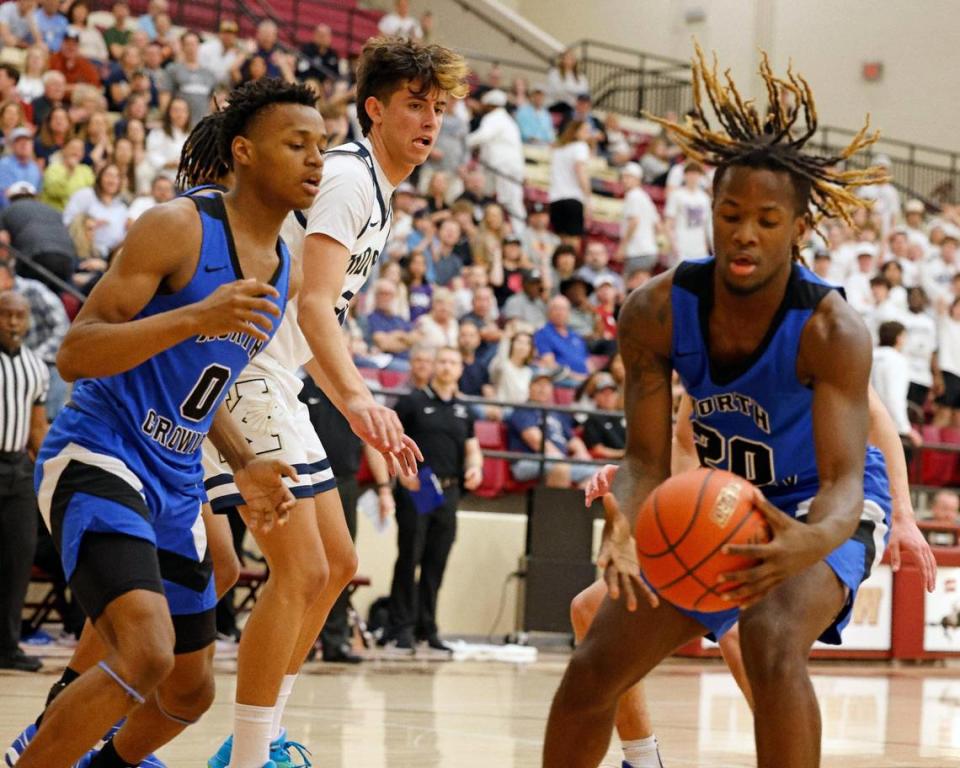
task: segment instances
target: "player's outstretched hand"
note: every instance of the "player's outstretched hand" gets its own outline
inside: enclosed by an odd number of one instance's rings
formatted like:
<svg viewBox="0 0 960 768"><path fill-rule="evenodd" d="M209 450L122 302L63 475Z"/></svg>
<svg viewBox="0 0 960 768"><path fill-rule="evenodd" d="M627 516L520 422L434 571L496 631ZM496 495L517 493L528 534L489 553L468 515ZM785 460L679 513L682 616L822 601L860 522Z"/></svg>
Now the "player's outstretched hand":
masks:
<svg viewBox="0 0 960 768"><path fill-rule="evenodd" d="M768 543L728 545L723 548L723 553L747 557L761 561L758 565L747 569L720 574L717 582L737 584L736 588L724 593L724 598L745 608L759 601L782 581L819 561L828 553L822 550L822 541L809 525L798 521L780 510L770 503L759 489L755 489L754 507L763 514L773 536Z"/></svg>
<svg viewBox="0 0 960 768"><path fill-rule="evenodd" d="M656 607L659 603L658 596L641 580L636 548L628 520L620 511L618 503L612 494L608 493L603 496L605 520L597 566L601 569L611 599L617 600L623 592L628 611L635 611L637 607L637 592L642 593L652 607Z"/></svg>
<svg viewBox="0 0 960 768"><path fill-rule="evenodd" d="M243 469L234 473L235 483L244 500L246 511L243 519L253 531L268 532L275 524L284 525L295 503L295 499L290 490L283 481L284 476L298 481L297 472L289 465L279 460L258 458L252 461Z"/></svg>
<svg viewBox="0 0 960 768"><path fill-rule="evenodd" d="M891 524L889 547L891 568L895 572L899 571L901 564L901 553L909 553L916 561L920 567L925 587L931 593L935 590L937 567L936 561L928 543L912 517L894 517Z"/></svg>
<svg viewBox="0 0 960 768"><path fill-rule="evenodd" d="M599 469L590 479L585 487L585 506L589 508L593 502L611 492L613 481L619 467L616 465L608 464Z"/></svg>
<svg viewBox="0 0 960 768"><path fill-rule="evenodd" d="M261 341L267 342L273 325L272 317L280 317L280 311L276 304L264 297L279 297L278 291L271 285L251 278L221 285L211 294L191 307L197 332L206 336L215 336L233 333L245 333Z"/></svg>
<svg viewBox="0 0 960 768"><path fill-rule="evenodd" d="M398 472L408 476L417 474L417 461L423 461L423 456L415 442L405 432L395 411L376 402L370 395L348 403L344 414L353 432L365 442L384 454L392 475ZM391 455L397 462L392 461L387 454Z"/></svg>

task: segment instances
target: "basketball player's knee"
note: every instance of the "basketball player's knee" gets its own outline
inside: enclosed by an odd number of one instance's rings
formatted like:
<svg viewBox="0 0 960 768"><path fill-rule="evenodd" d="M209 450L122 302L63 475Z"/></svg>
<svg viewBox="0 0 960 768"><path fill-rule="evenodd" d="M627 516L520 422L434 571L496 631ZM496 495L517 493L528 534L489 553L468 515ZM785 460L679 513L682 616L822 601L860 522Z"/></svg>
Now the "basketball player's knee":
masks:
<svg viewBox="0 0 960 768"><path fill-rule="evenodd" d="M561 699L566 706L580 710L586 710L595 708L602 709L606 707L617 698L604 672L605 666L600 659L592 655L581 645L572 655L560 689L562 693Z"/></svg>
<svg viewBox="0 0 960 768"><path fill-rule="evenodd" d="M153 612L142 612L129 618L125 626L116 630L116 650L119 657L114 670L125 682L143 695L151 691L165 679L173 669L175 637L172 623L169 616Z"/></svg>
<svg viewBox="0 0 960 768"><path fill-rule="evenodd" d="M235 553L231 553L231 557L225 557L219 560L214 563L214 576L215 588L218 598L222 596L236 584L239 579L241 567L239 560Z"/></svg>
<svg viewBox="0 0 960 768"><path fill-rule="evenodd" d="M329 559L329 587L335 588L338 592L343 590L351 581L355 577L358 567L358 558L355 548L351 546L344 551L338 552L336 556Z"/></svg>
<svg viewBox="0 0 960 768"><path fill-rule="evenodd" d="M755 618L741 628L740 645L746 671L752 687L761 689L768 685L775 688L782 685L784 681L805 674L808 652L798 647L795 639L795 635L787 621L772 615L767 617Z"/></svg>
<svg viewBox="0 0 960 768"><path fill-rule="evenodd" d="M277 585L288 598L309 605L316 599L318 594L326 589L330 579L330 569L324 557L317 556L307 558L293 558L281 569L271 572L271 578L277 577Z"/></svg>
<svg viewBox="0 0 960 768"><path fill-rule="evenodd" d="M215 684L212 668L208 668L201 674L196 674L177 680L175 685L165 686L158 696L162 710L176 718L186 721L194 721L199 719L213 704L215 697Z"/></svg>

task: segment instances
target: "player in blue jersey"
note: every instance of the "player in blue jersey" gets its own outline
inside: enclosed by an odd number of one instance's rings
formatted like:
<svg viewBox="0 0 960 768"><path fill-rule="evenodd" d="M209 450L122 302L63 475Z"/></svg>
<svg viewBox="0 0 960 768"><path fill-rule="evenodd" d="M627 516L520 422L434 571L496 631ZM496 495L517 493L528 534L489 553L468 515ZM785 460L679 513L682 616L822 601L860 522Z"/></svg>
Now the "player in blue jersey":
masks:
<svg viewBox="0 0 960 768"><path fill-rule="evenodd" d="M232 160L236 178L232 192L223 198L183 198L151 210L131 228L122 253L95 289L64 342L57 362L63 376L76 383L71 404L54 424L38 458L37 479L41 510L60 550L71 586L109 649L106 659L73 682L49 707L36 736L19 759L18 766L60 768L73 765L125 713L128 721L111 742L82 765L132 767L199 717L212 701L213 588L199 507L204 498L199 447L207 433L231 461L253 525L268 529L282 520L294 502L282 479L295 473L284 462L257 460L222 405L228 385L272 336L281 319L289 290L290 258L277 235L288 211L308 205L317 192L322 170L323 125L308 88L263 79L233 91L220 131L221 153Z"/></svg>
<svg viewBox="0 0 960 768"><path fill-rule="evenodd" d="M888 483L881 454L867 443L871 341L863 323L837 292L797 263L798 245L811 222L810 206L820 215L846 217L859 202L849 189L881 177L881 169L837 171L838 158L814 158L802 150L816 129L816 112L808 84L791 72L786 80L774 77L765 59L760 71L771 102L765 117L741 99L730 79L723 82L699 52L693 68L696 100L695 116L682 127L662 120L687 157L715 166L713 219L716 258L683 264L630 294L619 319L619 342L626 369L625 401L628 429L626 458L616 478L599 561L610 591L583 642L574 653L552 705L542 763L550 768L595 768L607 750L618 698L677 647L708 632L721 637L738 619L744 665L756 706L755 729L758 764L762 768L810 768L819 765L821 719L806 667L809 650L817 639L838 643L858 587L882 554L890 522ZM692 425L702 464L734 470L764 489L755 497L774 534L768 544L728 547L729 551L761 560L759 566L722 576L744 607L710 614L680 610L660 600L641 578L631 535L638 510L649 493L669 475L671 454L671 371L676 369L693 403ZM713 129L699 101L705 89L721 126ZM863 131L842 154L845 159L875 140Z"/></svg>

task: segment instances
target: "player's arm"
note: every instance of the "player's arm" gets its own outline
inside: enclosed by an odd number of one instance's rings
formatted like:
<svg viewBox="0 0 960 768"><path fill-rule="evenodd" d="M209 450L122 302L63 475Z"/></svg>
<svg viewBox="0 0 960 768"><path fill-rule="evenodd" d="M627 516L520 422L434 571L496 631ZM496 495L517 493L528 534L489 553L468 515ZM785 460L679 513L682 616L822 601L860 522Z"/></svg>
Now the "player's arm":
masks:
<svg viewBox="0 0 960 768"><path fill-rule="evenodd" d="M479 441L476 437L471 437L466 440L464 447L465 451L464 458L464 487L468 490L474 490L482 483L483 477L483 456Z"/></svg>
<svg viewBox="0 0 960 768"><path fill-rule="evenodd" d="M682 395L677 413L673 436L671 460L671 476L697 468L700 464L699 457L696 451L695 439L690 418L692 411L692 401L689 395Z"/></svg>
<svg viewBox="0 0 960 768"><path fill-rule="evenodd" d="M201 244L201 225L191 202L183 201L158 206L148 211L131 227L122 250L94 289L65 337L57 357L58 370L65 381L114 375L131 369L170 347L201 333L212 335L241 331L266 342L271 325L270 315L279 316L279 308L262 296L278 294L272 286L255 280L245 280L223 285L201 302L142 318L134 319L153 297L164 280L192 268Z"/></svg>
<svg viewBox="0 0 960 768"><path fill-rule="evenodd" d="M396 415L392 410L377 403L363 380L344 343L335 310L340 294L349 259L347 246L324 234L316 233L305 237L303 259L303 282L298 303L299 323L318 364L312 373L317 383L347 420L355 433L362 439L382 452L392 453L400 458L404 471L416 475L416 458L423 460L414 443L405 435Z"/></svg>
<svg viewBox="0 0 960 768"><path fill-rule="evenodd" d="M44 404L34 404L31 409L28 445L28 451L31 457L35 458L46 436L49 426L46 412L46 408Z"/></svg>
<svg viewBox="0 0 960 768"><path fill-rule="evenodd" d="M936 562L929 545L917 526L909 490L908 470L901 440L893 420L874 389L869 386L869 399L870 427L868 437L869 443L876 446L883 454L886 465L892 502L891 536L888 546L892 570L898 571L901 564L901 551L909 552L920 566L926 587L931 592L936 588Z"/></svg>

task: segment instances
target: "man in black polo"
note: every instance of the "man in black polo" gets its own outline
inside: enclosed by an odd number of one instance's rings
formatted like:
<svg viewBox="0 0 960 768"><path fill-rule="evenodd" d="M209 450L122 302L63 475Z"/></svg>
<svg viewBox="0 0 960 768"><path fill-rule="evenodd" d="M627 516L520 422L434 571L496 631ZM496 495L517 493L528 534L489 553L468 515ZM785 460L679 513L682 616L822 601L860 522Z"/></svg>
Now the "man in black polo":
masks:
<svg viewBox="0 0 960 768"><path fill-rule="evenodd" d="M391 590L388 628L380 642L384 645L391 643L398 650L413 653L415 640L425 640L431 649L447 652L452 650L440 640L436 619L437 596L456 533L456 514L462 488L475 490L482 481L483 460L469 407L458 399L457 387L463 368L461 353L455 348L441 348L437 354L433 377L428 385L399 399L395 408L407 434L420 446L425 459L417 478L402 481L396 492L398 532L398 553ZM414 573L420 565L419 585Z"/></svg>
<svg viewBox="0 0 960 768"><path fill-rule="evenodd" d="M625 453L626 431L624 415L608 415L597 413L591 413L584 424L582 439L593 457L599 458L622 459ZM601 372L595 377L593 400L599 410L608 412L620 410L621 406L618 384L608 372Z"/></svg>
<svg viewBox="0 0 960 768"><path fill-rule="evenodd" d="M0 392L4 393L0 400L0 669L38 671L42 665L38 658L25 655L19 648L22 609L28 586L37 541L38 515L33 483L33 464L31 453L36 454L46 434L47 424L44 403L49 381L46 364L22 343L29 327L30 305L24 297L12 291L0 292Z"/></svg>

